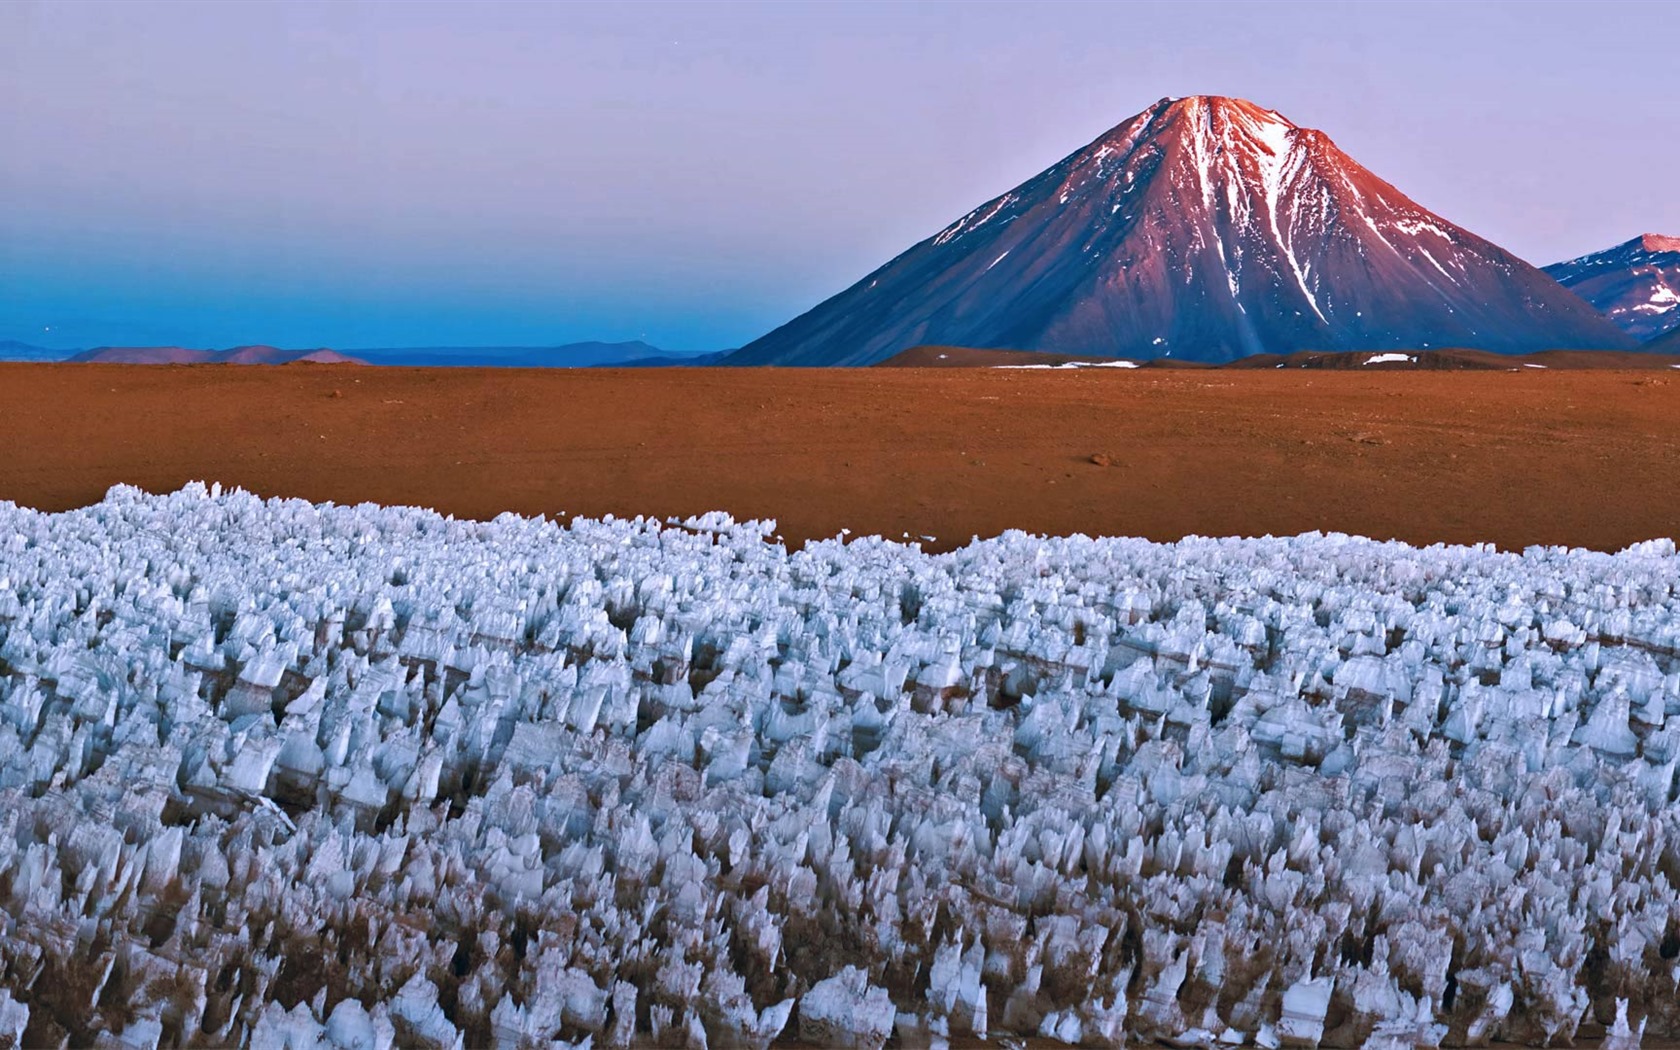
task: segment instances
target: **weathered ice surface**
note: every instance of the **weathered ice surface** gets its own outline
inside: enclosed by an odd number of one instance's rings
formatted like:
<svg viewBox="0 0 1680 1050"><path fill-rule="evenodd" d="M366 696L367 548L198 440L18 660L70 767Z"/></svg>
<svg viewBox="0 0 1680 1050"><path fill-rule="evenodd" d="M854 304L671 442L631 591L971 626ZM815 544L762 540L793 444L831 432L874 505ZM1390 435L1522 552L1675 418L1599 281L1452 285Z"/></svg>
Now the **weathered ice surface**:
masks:
<svg viewBox="0 0 1680 1050"><path fill-rule="evenodd" d="M315 506L193 486L163 498L120 487L95 507L55 516L0 505L0 1042L88 1045L764 1047L776 1039L865 1048L1009 1033L1100 1047L1141 1039L1199 1045L1412 1048L1509 1040L1539 1045L1602 1030L1619 1050L1680 1034L1680 811L1673 806L1680 745L1680 559L1667 540L1616 553L1408 547L1334 535L1176 543L1009 534L940 557L873 538L785 552L764 522L453 520L415 509Z"/></svg>

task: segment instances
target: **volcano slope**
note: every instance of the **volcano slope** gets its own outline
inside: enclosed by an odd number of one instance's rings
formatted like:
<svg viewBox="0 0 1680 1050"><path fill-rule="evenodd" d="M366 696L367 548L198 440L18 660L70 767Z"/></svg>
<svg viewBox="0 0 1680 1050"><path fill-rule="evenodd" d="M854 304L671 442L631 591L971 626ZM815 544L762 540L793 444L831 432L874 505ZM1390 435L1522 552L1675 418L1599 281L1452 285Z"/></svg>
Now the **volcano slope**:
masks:
<svg viewBox="0 0 1680 1050"><path fill-rule="evenodd" d="M1624 331L1646 344L1680 329L1680 238L1653 234L1645 234L1610 249L1546 267L1545 272L1583 298Z"/></svg>
<svg viewBox="0 0 1680 1050"><path fill-rule="evenodd" d="M119 482L167 492L195 478L318 501L425 505L456 516L490 519L500 513L687 516L721 508L740 518L775 518L788 542L852 533L937 538L926 546L942 550L1012 528L1051 534L1130 535L1165 541L1188 535L1261 535L1333 530L1420 543L1568 544L1608 549L1675 532L1680 496L1680 371L1523 370L1515 372L1091 369L648 370L376 369L348 366L254 368L0 364L0 499L52 511L90 504Z"/></svg>
<svg viewBox="0 0 1680 1050"><path fill-rule="evenodd" d="M1509 353L1564 349L1631 349L1637 344L1582 299L1507 251L1425 209L1344 153L1325 135L1244 100L1201 96L1162 100L1016 188L982 205L826 301L724 359L732 365L855 365L876 363L912 346L931 344L1219 363L1258 353L1466 348Z"/></svg>

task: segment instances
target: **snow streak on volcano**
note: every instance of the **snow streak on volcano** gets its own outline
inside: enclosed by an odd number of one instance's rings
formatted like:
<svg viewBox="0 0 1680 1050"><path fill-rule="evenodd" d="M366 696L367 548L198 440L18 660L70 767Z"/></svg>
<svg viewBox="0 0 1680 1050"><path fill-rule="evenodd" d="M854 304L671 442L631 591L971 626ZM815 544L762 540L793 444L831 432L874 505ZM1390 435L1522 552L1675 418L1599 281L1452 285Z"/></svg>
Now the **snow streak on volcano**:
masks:
<svg viewBox="0 0 1680 1050"><path fill-rule="evenodd" d="M727 364L866 365L922 343L1221 362L1264 351L1464 348L1511 352L1566 348L1626 348L1634 341L1539 270L1418 205L1340 151L1327 136L1246 101L1215 97L1164 99L1031 180L978 208L826 302L738 351Z"/></svg>

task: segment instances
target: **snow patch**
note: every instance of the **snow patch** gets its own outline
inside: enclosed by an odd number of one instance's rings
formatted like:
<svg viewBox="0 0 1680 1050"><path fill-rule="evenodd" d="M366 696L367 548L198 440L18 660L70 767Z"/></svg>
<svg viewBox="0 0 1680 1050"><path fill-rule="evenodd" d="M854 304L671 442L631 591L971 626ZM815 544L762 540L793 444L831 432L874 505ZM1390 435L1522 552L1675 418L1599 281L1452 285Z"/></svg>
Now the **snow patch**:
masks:
<svg viewBox="0 0 1680 1050"><path fill-rule="evenodd" d="M1110 368L1131 369L1140 368L1140 362L1118 359L1110 361L1072 361L1059 363L999 365L991 366L996 369L1025 370L1072 370L1084 368Z"/></svg>

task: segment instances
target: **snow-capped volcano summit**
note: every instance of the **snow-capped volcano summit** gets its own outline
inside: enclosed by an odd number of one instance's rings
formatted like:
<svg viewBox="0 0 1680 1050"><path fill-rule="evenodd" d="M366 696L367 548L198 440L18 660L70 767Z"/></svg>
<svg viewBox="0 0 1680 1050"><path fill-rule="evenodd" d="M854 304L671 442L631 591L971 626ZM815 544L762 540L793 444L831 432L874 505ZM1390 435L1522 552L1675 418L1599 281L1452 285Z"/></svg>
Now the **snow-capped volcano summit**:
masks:
<svg viewBox="0 0 1680 1050"><path fill-rule="evenodd" d="M1630 347L1632 340L1534 267L1424 209L1340 151L1327 136L1244 100L1201 96L1162 100L1020 186L980 206L835 297L734 354L728 364L869 364L921 343L1222 362L1258 352L1464 347L1501 351Z"/></svg>
<svg viewBox="0 0 1680 1050"><path fill-rule="evenodd" d="M1671 331L1680 330L1680 237L1646 234L1606 250L1546 267L1544 271L1594 305L1618 326L1640 341L1653 341Z"/></svg>

